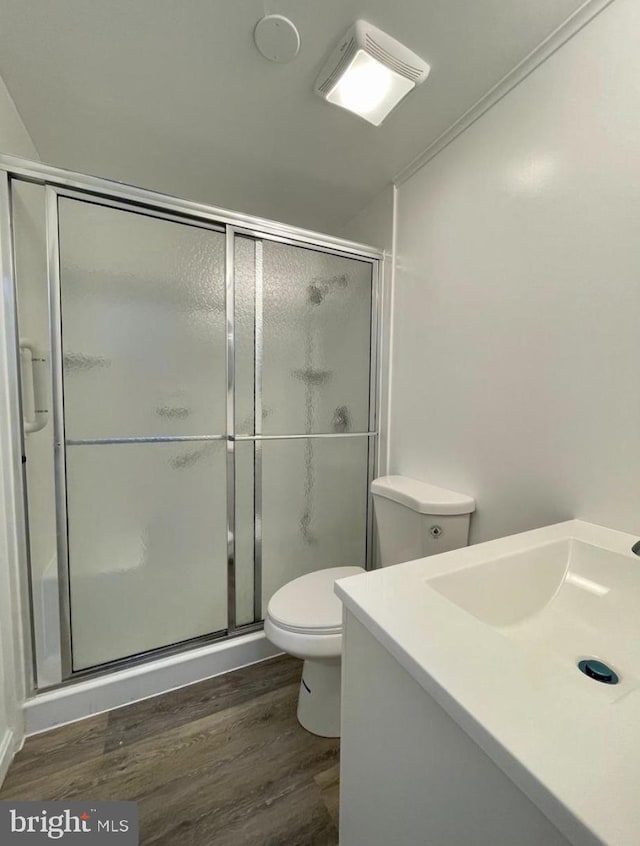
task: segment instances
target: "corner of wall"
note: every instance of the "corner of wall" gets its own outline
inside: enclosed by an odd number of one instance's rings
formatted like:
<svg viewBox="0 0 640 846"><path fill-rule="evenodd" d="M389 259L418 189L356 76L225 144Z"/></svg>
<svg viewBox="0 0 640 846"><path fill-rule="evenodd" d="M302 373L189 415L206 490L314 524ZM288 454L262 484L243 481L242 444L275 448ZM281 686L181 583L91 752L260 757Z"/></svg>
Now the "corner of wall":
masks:
<svg viewBox="0 0 640 846"><path fill-rule="evenodd" d="M24 715L23 710L28 682L28 648L25 638L26 626L23 618L21 576L24 552L20 538L21 514L21 457L15 446L16 428L19 424L18 388L12 381L9 364L15 356L13 319L14 295L10 281L12 277L11 236L9 217L9 184L3 171L0 188L0 262L3 289L0 301L0 324L3 328L0 361L0 411L1 415L0 462L4 469L0 502L0 785L15 754L21 746L24 738ZM0 153L35 160L39 156L5 83L0 76Z"/></svg>
<svg viewBox="0 0 640 846"><path fill-rule="evenodd" d="M33 160L40 160L40 156L19 112L8 88L0 75L0 153Z"/></svg>
<svg viewBox="0 0 640 846"><path fill-rule="evenodd" d="M585 0L585 2L548 36L454 122L421 153L405 166L394 178L394 185L400 186L443 150L459 135L464 132L485 113L530 75L533 71L579 32L595 17L614 1L612 0Z"/></svg>

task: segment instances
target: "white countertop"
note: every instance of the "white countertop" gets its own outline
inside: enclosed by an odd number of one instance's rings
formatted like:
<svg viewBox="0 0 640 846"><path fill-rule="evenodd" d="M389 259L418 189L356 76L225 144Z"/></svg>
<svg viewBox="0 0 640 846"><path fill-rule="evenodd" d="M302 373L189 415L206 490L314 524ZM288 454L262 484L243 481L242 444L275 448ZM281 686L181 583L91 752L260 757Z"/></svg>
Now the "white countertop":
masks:
<svg viewBox="0 0 640 846"><path fill-rule="evenodd" d="M638 846L640 842L640 683L634 674L622 675L619 686L602 685L584 676L561 653L542 654L513 641L454 604L428 585L428 579L552 541L573 538L627 555L636 537L580 521L572 521L337 581L336 592L347 608L397 660L575 846ZM640 656L640 606L636 647Z"/></svg>

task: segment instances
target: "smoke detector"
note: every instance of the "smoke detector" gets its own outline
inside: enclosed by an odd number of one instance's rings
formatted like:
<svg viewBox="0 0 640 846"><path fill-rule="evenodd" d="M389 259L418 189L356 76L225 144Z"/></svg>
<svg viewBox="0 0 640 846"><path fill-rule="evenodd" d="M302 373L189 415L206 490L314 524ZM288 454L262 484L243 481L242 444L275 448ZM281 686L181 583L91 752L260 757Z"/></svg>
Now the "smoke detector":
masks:
<svg viewBox="0 0 640 846"><path fill-rule="evenodd" d="M268 14L258 21L254 30L254 40L257 48L264 57L271 61L279 63L287 63L293 60L298 54L300 47L300 36L295 24L287 18L278 14Z"/></svg>
<svg viewBox="0 0 640 846"><path fill-rule="evenodd" d="M352 112L377 127L404 97L427 78L431 67L411 50L384 32L363 20L357 20L349 29L329 57L316 80L314 91L328 101Z"/></svg>

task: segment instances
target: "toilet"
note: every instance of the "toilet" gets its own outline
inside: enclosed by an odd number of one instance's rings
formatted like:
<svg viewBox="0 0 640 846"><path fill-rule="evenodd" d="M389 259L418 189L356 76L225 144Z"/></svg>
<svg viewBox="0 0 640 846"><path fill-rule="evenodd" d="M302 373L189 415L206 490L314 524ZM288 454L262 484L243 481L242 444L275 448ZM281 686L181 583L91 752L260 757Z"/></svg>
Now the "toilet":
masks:
<svg viewBox="0 0 640 846"><path fill-rule="evenodd" d="M297 712L299 723L311 733L326 737L340 737L341 650L342 642L342 604L334 593L335 580L364 573L363 567L341 566L316 571L297 578L280 588L269 601L264 625L265 635L273 644L291 655L304 660ZM374 480L371 487L379 551L379 566L387 566L463 547L468 543L470 516L475 509L475 502L472 497L405 476L386 476Z"/></svg>

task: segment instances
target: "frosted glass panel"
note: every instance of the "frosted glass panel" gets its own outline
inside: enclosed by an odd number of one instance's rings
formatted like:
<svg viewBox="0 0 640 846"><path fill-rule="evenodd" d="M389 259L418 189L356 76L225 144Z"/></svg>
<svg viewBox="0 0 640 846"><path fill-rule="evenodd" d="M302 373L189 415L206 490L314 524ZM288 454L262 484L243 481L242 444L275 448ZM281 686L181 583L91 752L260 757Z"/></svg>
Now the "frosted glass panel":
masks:
<svg viewBox="0 0 640 846"><path fill-rule="evenodd" d="M280 587L295 577L320 569L345 565L366 565L367 482L368 438L331 438L264 441L262 447L262 532L263 613L270 597Z"/></svg>
<svg viewBox="0 0 640 846"><path fill-rule="evenodd" d="M301 248L265 241L263 261L263 338L264 350L262 370L262 432L269 434L293 434L367 431L369 414L369 380L372 271L370 263L331 255Z"/></svg>
<svg viewBox="0 0 640 846"><path fill-rule="evenodd" d="M227 628L226 535L226 454L224 441L102 445L68 447L67 456L70 596L74 671Z"/></svg>
<svg viewBox="0 0 640 846"><path fill-rule="evenodd" d="M253 239L244 237L235 237L235 402L236 434L254 434L255 349L256 319L255 306L256 293L255 280L256 243Z"/></svg>
<svg viewBox="0 0 640 846"><path fill-rule="evenodd" d="M223 233L61 197L59 211L66 435L69 439L224 433L226 409L224 248L225 240Z"/></svg>
<svg viewBox="0 0 640 846"><path fill-rule="evenodd" d="M254 483L255 479L254 466L254 444L237 442L235 452L235 471L236 475L235 492L235 558L236 574L235 578L236 592L236 622L238 626L254 622Z"/></svg>

